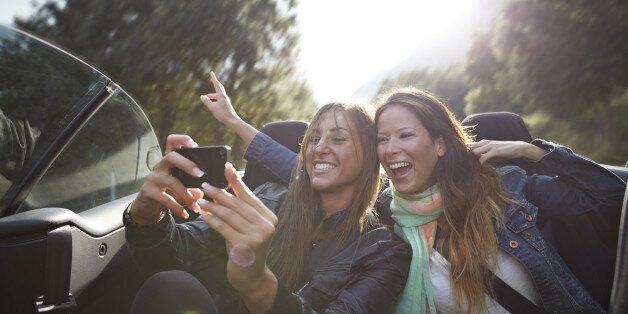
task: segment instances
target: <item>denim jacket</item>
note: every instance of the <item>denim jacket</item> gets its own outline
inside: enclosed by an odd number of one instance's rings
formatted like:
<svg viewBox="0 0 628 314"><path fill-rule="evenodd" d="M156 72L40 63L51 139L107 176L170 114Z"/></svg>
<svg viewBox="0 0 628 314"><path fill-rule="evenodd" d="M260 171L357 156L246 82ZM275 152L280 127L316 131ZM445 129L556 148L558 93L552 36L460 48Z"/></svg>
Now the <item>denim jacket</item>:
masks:
<svg viewBox="0 0 628 314"><path fill-rule="evenodd" d="M536 140L531 143L549 151L541 160L536 163L545 175L527 175L525 171L515 166L506 166L498 168L504 189L516 202L505 209L506 218L505 227L498 231L498 244L501 249L516 258L528 271L541 297L542 307L549 312L604 312L603 308L585 289L555 249L544 238L538 226L557 217L576 215L591 211L620 211L625 187L625 183L609 171L592 161L574 153L568 148L541 140ZM273 173L283 175L286 181L296 165L284 162L278 163L273 160L296 160L295 154L262 133L258 133L250 145L245 156L249 162L261 162L263 166ZM385 195L380 195L379 203L390 204Z"/></svg>
<svg viewBox="0 0 628 314"><path fill-rule="evenodd" d="M515 166L506 166L498 169L502 179L503 187L517 203L507 206L505 213L507 218L505 228L499 232L498 240L500 248L515 257L528 269L542 300L545 310L555 312L604 312L598 302L587 292L555 249L542 236L538 226L556 217L578 215L588 211L620 210L626 183L609 171L584 157L575 154L568 148L535 139L532 144L551 151L538 162L553 176L541 175L527 175L525 171Z"/></svg>

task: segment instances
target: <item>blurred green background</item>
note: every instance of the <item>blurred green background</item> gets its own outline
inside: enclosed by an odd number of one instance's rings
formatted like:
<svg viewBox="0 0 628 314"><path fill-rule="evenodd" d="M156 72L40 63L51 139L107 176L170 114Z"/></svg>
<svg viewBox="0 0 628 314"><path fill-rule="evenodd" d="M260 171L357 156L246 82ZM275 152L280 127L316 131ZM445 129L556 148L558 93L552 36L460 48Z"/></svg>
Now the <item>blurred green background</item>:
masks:
<svg viewBox="0 0 628 314"><path fill-rule="evenodd" d="M420 86L447 100L458 117L473 113L491 111L511 111L521 114L534 137L545 138L566 145L599 162L624 166L628 160L628 40L628 3L623 1L521 0L504 2L496 18L488 31L476 37L463 63L444 69L419 69L386 79L379 92L400 85Z"/></svg>
<svg viewBox="0 0 628 314"><path fill-rule="evenodd" d="M307 119L316 109L311 93L305 83L294 75L295 47L298 36L294 29L295 17L292 2L252 1L207 1L203 0L183 1L159 1L149 0L127 1L68 1L63 5L58 0L42 3L30 17L14 21L16 26L38 35L76 54L102 70L125 89L142 106L162 143L169 133L187 133L200 144L227 144L232 146L236 162L240 161L244 147L233 132L229 132L213 118L199 100L199 96L214 90L208 80L210 71L214 70L224 84L239 114L254 125L260 126L267 122L283 119Z"/></svg>
<svg viewBox="0 0 628 314"><path fill-rule="evenodd" d="M212 118L198 100L198 95L212 91L207 79L210 70L215 70L225 85L237 110L244 119L259 127L268 122L283 119L309 119L318 106L311 88L297 70L299 31L297 20L297 1L195 0L76 1L69 0L61 5L58 0L37 4L31 15L14 20L15 25L56 43L80 56L105 72L124 87L144 109L161 139L171 133L187 133L203 144L230 144L234 149L234 160L238 162L244 148L233 133L227 131ZM444 67L417 67L387 76L373 89L378 94L397 86L414 86L431 91L447 101L460 120L467 114L488 111L513 111L523 116L534 137L546 138L566 145L600 162L623 166L628 159L628 7L625 1L541 0L499 1L498 9L488 28L476 35L463 61Z"/></svg>

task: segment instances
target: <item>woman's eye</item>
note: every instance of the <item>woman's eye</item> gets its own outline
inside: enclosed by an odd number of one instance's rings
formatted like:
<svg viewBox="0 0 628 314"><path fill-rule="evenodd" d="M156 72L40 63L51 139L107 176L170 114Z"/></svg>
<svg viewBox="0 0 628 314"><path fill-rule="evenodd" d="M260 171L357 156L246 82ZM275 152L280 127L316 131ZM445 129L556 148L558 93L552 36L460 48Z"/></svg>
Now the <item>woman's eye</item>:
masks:
<svg viewBox="0 0 628 314"><path fill-rule="evenodd" d="M339 136L334 137L332 138L334 142L343 142L347 140L347 138Z"/></svg>
<svg viewBox="0 0 628 314"><path fill-rule="evenodd" d="M311 143L318 143L320 141L320 137L311 137L310 140Z"/></svg>
<svg viewBox="0 0 628 314"><path fill-rule="evenodd" d="M387 141L388 139L384 137L378 137L377 140L378 143L381 143Z"/></svg>
<svg viewBox="0 0 628 314"><path fill-rule="evenodd" d="M407 138L413 136L413 134L411 133L402 133L400 136L400 138Z"/></svg>

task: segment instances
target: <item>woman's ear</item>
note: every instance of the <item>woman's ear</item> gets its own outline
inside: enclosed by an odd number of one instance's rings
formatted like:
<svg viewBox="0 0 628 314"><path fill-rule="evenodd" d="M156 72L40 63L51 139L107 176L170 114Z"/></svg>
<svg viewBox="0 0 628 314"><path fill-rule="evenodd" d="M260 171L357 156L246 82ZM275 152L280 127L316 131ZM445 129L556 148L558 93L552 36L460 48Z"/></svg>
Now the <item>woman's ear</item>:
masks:
<svg viewBox="0 0 628 314"><path fill-rule="evenodd" d="M446 144L442 136L439 136L435 141L437 155L440 157L444 156L446 153L447 149Z"/></svg>

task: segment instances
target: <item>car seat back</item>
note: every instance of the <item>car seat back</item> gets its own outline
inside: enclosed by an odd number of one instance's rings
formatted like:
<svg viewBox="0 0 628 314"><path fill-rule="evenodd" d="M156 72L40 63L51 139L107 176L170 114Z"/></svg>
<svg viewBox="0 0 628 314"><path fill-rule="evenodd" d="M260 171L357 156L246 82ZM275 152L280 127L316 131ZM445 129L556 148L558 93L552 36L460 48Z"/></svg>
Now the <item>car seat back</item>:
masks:
<svg viewBox="0 0 628 314"><path fill-rule="evenodd" d="M309 124L303 121L287 120L268 123L259 130L279 143L298 154L305 131ZM249 162L246 166L243 180L252 191L260 185L266 182L276 182L281 183L281 180L274 175L259 164Z"/></svg>
<svg viewBox="0 0 628 314"><path fill-rule="evenodd" d="M532 141L532 137L529 132L522 118L517 114L509 112L490 112L488 113L481 113L469 115L462 122L463 126L470 128L472 134L476 136L476 141L485 139L507 141L523 141L528 142Z"/></svg>

